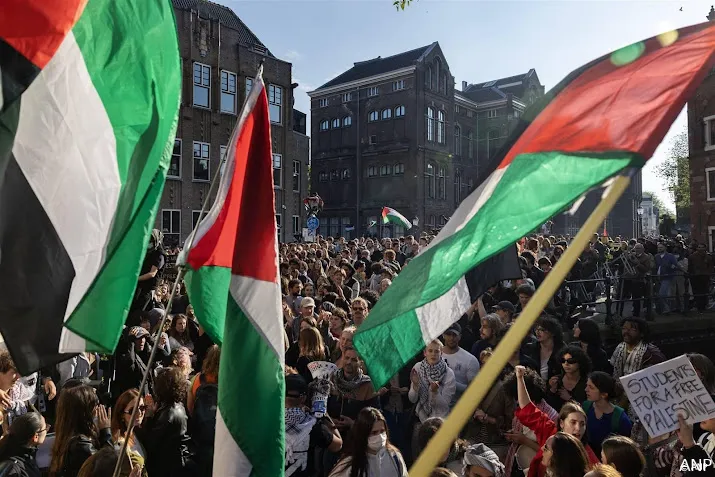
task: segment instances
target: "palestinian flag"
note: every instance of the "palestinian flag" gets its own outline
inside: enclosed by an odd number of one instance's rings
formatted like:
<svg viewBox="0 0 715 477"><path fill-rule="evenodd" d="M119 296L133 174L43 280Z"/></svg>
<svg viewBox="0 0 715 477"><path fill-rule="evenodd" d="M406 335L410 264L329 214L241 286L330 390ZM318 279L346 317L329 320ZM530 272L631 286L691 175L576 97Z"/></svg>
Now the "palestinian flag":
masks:
<svg viewBox="0 0 715 477"><path fill-rule="evenodd" d="M0 330L22 375L65 358L58 351L77 353L89 349L112 351L118 340L135 288L164 183L176 129L180 96L180 64L173 10L169 0L5 0L1 8L0 27Z"/></svg>
<svg viewBox="0 0 715 477"><path fill-rule="evenodd" d="M375 386L380 387L429 342L439 335L465 311L464 275L470 269L496 254L563 210L590 189L620 174L629 174L640 168L653 153L674 120L715 63L715 23L709 22L664 34L629 46L601 58L575 71L526 112L507 144L499 154L489 175L473 193L463 201L431 245L413 260L393 282L354 337L354 343L365 362Z"/></svg>
<svg viewBox="0 0 715 477"><path fill-rule="evenodd" d="M222 345L213 475L222 477L241 476L281 476L284 470L284 334L282 319L278 264L277 229L275 219L271 141L268 105L264 82L259 72L244 106L229 144L225 172L222 176L216 201L188 242L191 246L181 258L188 266L185 280L189 297L201 324L215 342Z"/></svg>
<svg viewBox="0 0 715 477"><path fill-rule="evenodd" d="M411 229L412 225L409 220L402 215L394 209L387 207L383 207L382 212L382 219L384 224L392 223L403 227L406 229Z"/></svg>

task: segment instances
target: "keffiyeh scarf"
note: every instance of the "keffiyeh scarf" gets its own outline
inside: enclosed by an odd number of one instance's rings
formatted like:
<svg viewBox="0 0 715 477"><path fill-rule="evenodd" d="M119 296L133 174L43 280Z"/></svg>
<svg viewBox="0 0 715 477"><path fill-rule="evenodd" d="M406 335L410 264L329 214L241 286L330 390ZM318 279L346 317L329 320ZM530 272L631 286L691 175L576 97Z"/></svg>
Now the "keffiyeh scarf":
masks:
<svg viewBox="0 0 715 477"><path fill-rule="evenodd" d="M614 351L611 363L614 368L614 378L618 379L619 378L633 373L641 369L644 355L647 349L647 343L641 342L629 353L627 353L626 343L623 342L618 345Z"/></svg>
<svg viewBox="0 0 715 477"><path fill-rule="evenodd" d="M332 375L332 383L342 397L352 399L356 399L356 395L357 391L364 383L371 382L370 376L363 374L359 368L355 377L351 379L347 379L344 374L344 369L339 369Z"/></svg>
<svg viewBox="0 0 715 477"><path fill-rule="evenodd" d="M490 472L495 477L505 477L505 467L495 452L482 443L478 443L467 448L463 460L464 467L463 472L464 475L468 475L468 470L469 466L478 466Z"/></svg>
<svg viewBox="0 0 715 477"><path fill-rule="evenodd" d="M427 416L431 416L432 410L432 406L430 390L430 382L436 382L441 383L447 371L447 363L443 358L437 363L433 365L428 363L426 359L419 363L418 374L420 378L419 395L419 399L417 405L417 411L423 410Z"/></svg>

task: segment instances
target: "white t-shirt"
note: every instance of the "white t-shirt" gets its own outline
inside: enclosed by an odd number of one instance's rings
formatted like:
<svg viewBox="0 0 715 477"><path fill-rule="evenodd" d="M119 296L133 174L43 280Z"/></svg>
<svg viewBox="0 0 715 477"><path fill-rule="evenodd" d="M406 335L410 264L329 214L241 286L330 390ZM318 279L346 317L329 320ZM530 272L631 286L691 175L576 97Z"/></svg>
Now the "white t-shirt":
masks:
<svg viewBox="0 0 715 477"><path fill-rule="evenodd" d="M455 354L448 354L443 351L443 357L449 366L453 371L455 375L456 385L456 392L452 402L454 404L477 374L480 368L479 360L473 355L460 347Z"/></svg>

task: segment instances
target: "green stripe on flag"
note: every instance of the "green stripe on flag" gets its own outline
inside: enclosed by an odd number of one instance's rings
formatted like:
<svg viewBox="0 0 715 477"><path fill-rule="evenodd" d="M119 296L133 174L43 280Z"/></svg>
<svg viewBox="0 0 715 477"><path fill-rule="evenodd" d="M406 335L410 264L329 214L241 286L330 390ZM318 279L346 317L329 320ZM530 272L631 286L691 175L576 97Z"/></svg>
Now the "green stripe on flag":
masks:
<svg viewBox="0 0 715 477"><path fill-rule="evenodd" d="M223 341L224 323L223 319L218 323L208 317L225 317L227 312L227 301L234 302L230 295L231 270L225 267L205 266L196 270L188 269L184 280L193 305L195 315L203 318L200 322L215 344L221 345Z"/></svg>
<svg viewBox="0 0 715 477"><path fill-rule="evenodd" d="M460 230L433 247L428 248L410 262L393 282L354 337L354 344L364 361L376 388L382 386L411 358L424 346L424 337L416 337L413 332L404 333L405 328L414 329L415 325L409 321L417 321L416 309L440 297L448 291L472 268L515 242L551 217L560 212L590 189L627 168L643 166L645 160L630 152L585 155L550 152L518 155L508 167L489 198L474 217Z"/></svg>
<svg viewBox="0 0 715 477"><path fill-rule="evenodd" d="M285 423L283 414L285 391L283 369L276 354L235 302L229 296L220 365L220 380L218 406L228 429L241 450L254 467L250 475L263 476L282 476L285 464L285 446L284 439ZM226 379L227 375L234 379Z"/></svg>
<svg viewBox="0 0 715 477"><path fill-rule="evenodd" d="M73 30L94 86L101 99L111 123L116 142L118 167L122 187L107 249L106 261L89 290L66 323L67 328L82 336L98 350L111 352L117 344L136 285L136 281L146 250L144 246L152 230L170 160L177 123L180 100L181 72L173 8L169 0L118 0L112 1L90 0Z"/></svg>

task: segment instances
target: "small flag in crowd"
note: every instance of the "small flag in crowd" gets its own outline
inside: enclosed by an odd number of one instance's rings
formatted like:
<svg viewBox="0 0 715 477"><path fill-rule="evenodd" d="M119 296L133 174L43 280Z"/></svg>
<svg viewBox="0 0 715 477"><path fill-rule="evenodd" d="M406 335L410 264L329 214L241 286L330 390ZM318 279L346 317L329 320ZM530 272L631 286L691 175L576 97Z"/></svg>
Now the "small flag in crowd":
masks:
<svg viewBox="0 0 715 477"><path fill-rule="evenodd" d="M173 10L170 0L55 0L48 2L13 0L3 1L0 30L0 330L22 375L67 358L59 352L113 351L127 315L165 181L175 135L180 99L180 64Z"/></svg>
<svg viewBox="0 0 715 477"><path fill-rule="evenodd" d="M401 226L407 229L411 229L412 225L409 220L402 215L394 209L387 207L383 207L382 212L382 218L383 224L393 223Z"/></svg>
<svg viewBox="0 0 715 477"><path fill-rule="evenodd" d="M241 476L281 476L284 470L284 337L278 267L277 229L275 221L273 177L268 103L263 78L260 72L254 82L229 143L225 173L221 179L216 201L187 243L192 245L181 258L188 266L185 280L189 297L201 324L215 342L223 346L220 365L213 475L222 477Z"/></svg>
<svg viewBox="0 0 715 477"><path fill-rule="evenodd" d="M564 209L590 189L617 175L628 173L642 166L653 153L679 112L715 62L715 24L708 22L645 40L605 56L573 72L537 103L527 110L505 147L498 154L498 160L490 174L472 194L464 200L431 245L413 260L393 282L354 337L354 344L365 361L374 385L381 386L428 343L439 335L466 310L464 273L515 242Z"/></svg>

